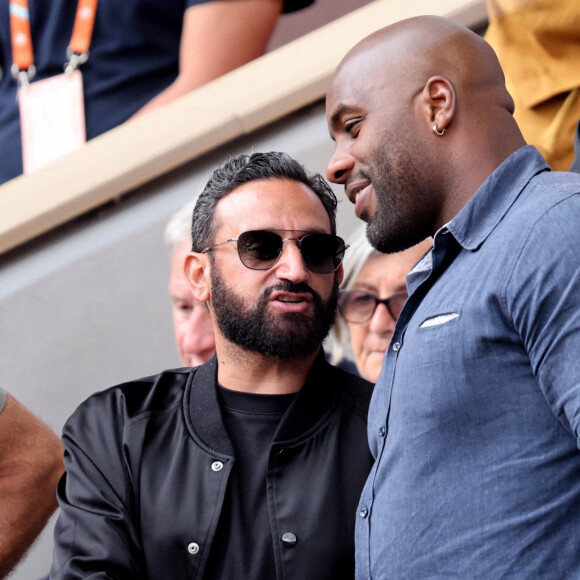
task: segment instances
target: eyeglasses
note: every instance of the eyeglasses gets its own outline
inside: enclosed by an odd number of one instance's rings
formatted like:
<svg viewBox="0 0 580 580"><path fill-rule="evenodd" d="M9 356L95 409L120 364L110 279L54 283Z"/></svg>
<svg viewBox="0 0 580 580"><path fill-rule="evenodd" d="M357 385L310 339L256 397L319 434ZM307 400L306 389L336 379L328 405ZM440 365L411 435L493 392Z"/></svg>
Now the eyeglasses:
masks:
<svg viewBox="0 0 580 580"><path fill-rule="evenodd" d="M237 242L237 249L239 257L243 265L252 270L267 270L273 267L279 259L283 250L283 242L291 240L296 241L306 268L313 273L326 274L336 271L341 263L347 246L342 238L331 234L317 233L307 234L299 238L292 237L284 238L272 231L262 230L254 230L241 233L238 238L232 238L203 249L203 253L230 242Z"/></svg>
<svg viewBox="0 0 580 580"><path fill-rule="evenodd" d="M341 293L338 304L339 310L346 321L353 323L362 323L370 320L373 316L379 304L384 304L392 318L396 321L402 310L408 296L406 291L396 293L389 297L384 299L380 299L376 296L367 292L359 290L348 290Z"/></svg>

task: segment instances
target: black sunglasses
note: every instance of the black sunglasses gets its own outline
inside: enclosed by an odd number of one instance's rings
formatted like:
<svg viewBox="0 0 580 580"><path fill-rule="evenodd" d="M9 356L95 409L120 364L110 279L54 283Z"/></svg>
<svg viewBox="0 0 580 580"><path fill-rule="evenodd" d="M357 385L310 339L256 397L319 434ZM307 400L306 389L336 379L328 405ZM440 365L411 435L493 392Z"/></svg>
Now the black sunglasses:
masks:
<svg viewBox="0 0 580 580"><path fill-rule="evenodd" d="M242 233L236 238L232 238L203 249L203 253L230 242L237 242L238 255L243 265L252 270L268 270L276 264L282 254L283 242L291 240L296 241L306 267L311 272L321 274L328 274L337 270L341 263L347 246L342 238L332 234L318 233L307 234L299 238L291 237L283 238L273 231L261 230L255 230ZM294 231L292 230L279 230L283 231Z"/></svg>
<svg viewBox="0 0 580 580"><path fill-rule="evenodd" d="M408 297L407 291L397 292L391 296L384 299L380 299L376 296L368 292L360 290L348 290L341 293L338 306L341 314L348 322L355 323L361 323L366 322L372 318L379 304L384 304L392 318L396 321L399 316Z"/></svg>

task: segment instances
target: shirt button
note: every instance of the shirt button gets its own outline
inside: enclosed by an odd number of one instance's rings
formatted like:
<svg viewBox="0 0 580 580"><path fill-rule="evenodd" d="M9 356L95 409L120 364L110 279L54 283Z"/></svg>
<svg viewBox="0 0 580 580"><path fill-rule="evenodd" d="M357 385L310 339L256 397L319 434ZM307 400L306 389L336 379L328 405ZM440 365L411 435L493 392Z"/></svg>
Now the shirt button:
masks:
<svg viewBox="0 0 580 580"><path fill-rule="evenodd" d="M220 461L216 461L211 464L211 468L214 472L218 472L222 470L223 468L223 463Z"/></svg>
<svg viewBox="0 0 580 580"><path fill-rule="evenodd" d="M379 436L381 437L385 437L386 431L384 427L382 425L379 430Z"/></svg>
<svg viewBox="0 0 580 580"><path fill-rule="evenodd" d="M365 519L368 516L369 512L368 508L363 506L360 510L359 514L361 518Z"/></svg>
<svg viewBox="0 0 580 580"><path fill-rule="evenodd" d="M198 553L199 551L199 546L196 542L192 542L188 544L187 548L189 553L193 555Z"/></svg>
<svg viewBox="0 0 580 580"><path fill-rule="evenodd" d="M295 534L291 532L287 532L283 534L282 538L282 542L286 548L291 548L295 546L297 542L297 538Z"/></svg>
<svg viewBox="0 0 580 580"><path fill-rule="evenodd" d="M401 343L398 342L394 342L392 346L392 350L395 352L397 352L399 351L401 347Z"/></svg>

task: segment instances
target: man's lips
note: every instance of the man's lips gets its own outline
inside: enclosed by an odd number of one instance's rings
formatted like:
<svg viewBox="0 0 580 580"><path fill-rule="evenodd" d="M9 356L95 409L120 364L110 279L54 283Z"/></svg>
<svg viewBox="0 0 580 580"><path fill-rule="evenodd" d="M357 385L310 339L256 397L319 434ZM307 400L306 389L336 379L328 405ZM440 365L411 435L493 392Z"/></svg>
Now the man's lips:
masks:
<svg viewBox="0 0 580 580"><path fill-rule="evenodd" d="M363 212L363 209L372 187L372 183L369 180L366 179L355 181L346 185L345 190L347 196L351 203L355 204L355 214L360 218Z"/></svg>
<svg viewBox="0 0 580 580"><path fill-rule="evenodd" d="M275 291L270 296L270 302L279 309L285 312L304 312L312 301L314 297L309 293L299 293L283 291Z"/></svg>

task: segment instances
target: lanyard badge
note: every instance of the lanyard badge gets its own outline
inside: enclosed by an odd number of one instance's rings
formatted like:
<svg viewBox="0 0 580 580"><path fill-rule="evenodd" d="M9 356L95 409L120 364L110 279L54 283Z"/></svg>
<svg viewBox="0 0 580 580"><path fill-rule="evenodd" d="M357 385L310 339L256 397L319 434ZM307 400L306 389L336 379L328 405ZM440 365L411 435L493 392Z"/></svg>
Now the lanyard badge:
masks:
<svg viewBox="0 0 580 580"><path fill-rule="evenodd" d="M28 0L10 0L10 20L13 61L12 74L18 84L18 97L21 124L23 167L25 173L30 173L79 148L86 140L82 78L79 68L88 58L97 5L97 0L79 0L75 20L73 31L67 52L67 61L63 74L32 83L35 72L32 40L29 19Z"/></svg>

